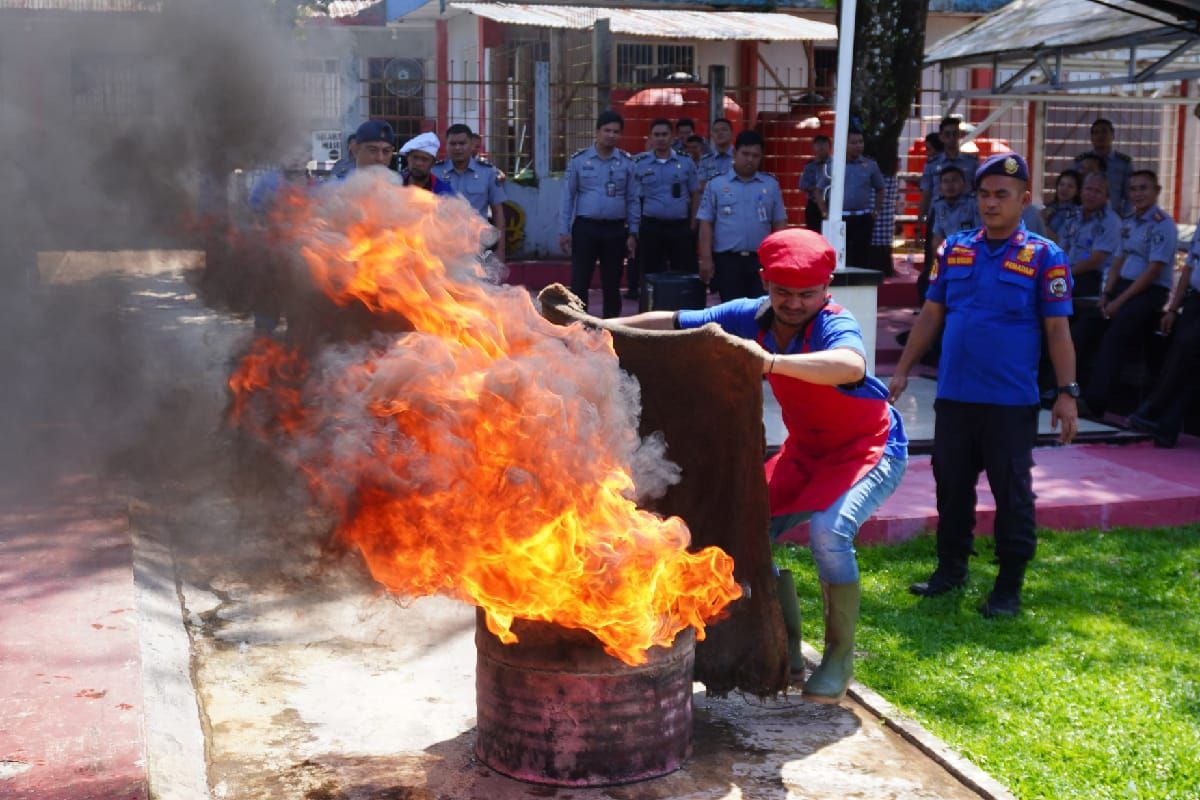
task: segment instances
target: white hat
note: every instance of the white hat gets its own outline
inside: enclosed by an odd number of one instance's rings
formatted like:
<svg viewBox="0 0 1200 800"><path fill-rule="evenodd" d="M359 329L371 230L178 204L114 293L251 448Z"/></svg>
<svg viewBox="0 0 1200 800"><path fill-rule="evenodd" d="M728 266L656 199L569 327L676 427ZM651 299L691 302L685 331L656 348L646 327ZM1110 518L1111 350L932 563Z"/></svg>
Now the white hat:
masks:
<svg viewBox="0 0 1200 800"><path fill-rule="evenodd" d="M415 150L420 150L427 153L431 156L436 157L440 146L440 141L435 133L431 132L425 132L411 139L403 145L399 151L401 155L405 155Z"/></svg>

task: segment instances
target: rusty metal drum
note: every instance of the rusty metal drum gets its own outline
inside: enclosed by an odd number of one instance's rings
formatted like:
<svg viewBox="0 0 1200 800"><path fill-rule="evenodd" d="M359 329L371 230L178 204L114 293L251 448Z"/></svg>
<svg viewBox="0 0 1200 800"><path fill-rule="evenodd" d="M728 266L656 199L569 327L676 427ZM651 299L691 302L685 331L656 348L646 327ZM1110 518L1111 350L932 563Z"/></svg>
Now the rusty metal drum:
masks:
<svg viewBox="0 0 1200 800"><path fill-rule="evenodd" d="M476 755L491 769L522 781L548 785L581 787L622 784L661 776L677 770L692 751L692 683L695 641L692 628L680 633L671 648L651 648L647 662L634 668L605 653L597 638L585 631L568 629L549 623L517 620L512 628L521 641L506 646L487 630L482 611L477 612L477 724Z"/></svg>

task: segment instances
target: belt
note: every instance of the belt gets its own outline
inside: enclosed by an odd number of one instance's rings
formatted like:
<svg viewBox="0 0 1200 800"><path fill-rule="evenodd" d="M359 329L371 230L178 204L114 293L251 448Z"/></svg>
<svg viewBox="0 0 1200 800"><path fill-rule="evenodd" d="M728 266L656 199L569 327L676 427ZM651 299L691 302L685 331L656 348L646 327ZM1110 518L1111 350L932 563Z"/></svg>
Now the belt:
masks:
<svg viewBox="0 0 1200 800"><path fill-rule="evenodd" d="M672 224L685 223L689 221L688 217L671 219L672 218L665 218L649 217L647 216L642 218L643 223L648 222L664 224Z"/></svg>
<svg viewBox="0 0 1200 800"><path fill-rule="evenodd" d="M720 251L716 253L716 255L735 256L746 258L747 257L756 257L757 253L754 251L741 250L743 251L734 251Z"/></svg>
<svg viewBox="0 0 1200 800"><path fill-rule="evenodd" d="M873 213L873 209L867 209L863 210L843 210L842 215L845 216L858 216L869 215Z"/></svg>
<svg viewBox="0 0 1200 800"><path fill-rule="evenodd" d="M582 221L600 224L618 224L625 225L625 219L623 218L609 219L597 218L585 216L577 216L576 219Z"/></svg>

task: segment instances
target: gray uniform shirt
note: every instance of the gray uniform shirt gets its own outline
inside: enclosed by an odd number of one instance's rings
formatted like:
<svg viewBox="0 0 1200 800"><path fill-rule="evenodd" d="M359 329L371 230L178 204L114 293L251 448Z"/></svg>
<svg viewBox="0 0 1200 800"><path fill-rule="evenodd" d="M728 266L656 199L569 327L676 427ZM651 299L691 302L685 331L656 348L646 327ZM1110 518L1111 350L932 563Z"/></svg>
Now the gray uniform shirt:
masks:
<svg viewBox="0 0 1200 800"><path fill-rule="evenodd" d="M568 163L560 210L559 227L560 234L569 235L574 218L578 216L604 220L621 220L626 222L631 233L637 233L640 217L640 205L638 201L634 162L627 152L615 148L608 158L602 158L593 146L574 153Z"/></svg>
<svg viewBox="0 0 1200 800"><path fill-rule="evenodd" d="M1105 161L1105 174L1109 181L1111 207L1120 214L1127 208L1126 187L1130 174L1133 170L1133 164L1130 156L1115 150L1111 151L1108 156L1102 156L1090 150L1075 157L1074 166L1078 170L1082 159L1091 156L1097 156Z"/></svg>
<svg viewBox="0 0 1200 800"><path fill-rule="evenodd" d="M458 194L466 198L470 205L486 219L491 205L503 203L507 199L499 177L499 169L489 164L483 164L471 158L463 172L458 172L449 160L436 163L431 171L437 179L446 183Z"/></svg>
<svg viewBox="0 0 1200 800"><path fill-rule="evenodd" d="M733 147L724 152L713 150L702 156L698 166L700 179L706 182L717 176L726 172L731 168L733 159Z"/></svg>
<svg viewBox="0 0 1200 800"><path fill-rule="evenodd" d="M846 162L843 204L843 212L874 211L877 190L882 193L884 185L882 174L875 160L861 155L856 160Z"/></svg>
<svg viewBox="0 0 1200 800"><path fill-rule="evenodd" d="M1177 228L1173 219L1156 205L1139 216L1131 215L1123 220L1120 251L1125 257L1121 267L1120 278L1134 281L1145 272L1151 262L1156 261L1164 262L1164 266L1155 283L1170 289L1174 278L1174 256L1177 246Z"/></svg>
<svg viewBox="0 0 1200 800"><path fill-rule="evenodd" d="M799 180L799 190L809 193L811 199L815 201L817 193L825 191L831 182L829 172L832 165L832 159L828 158L823 161L819 161L814 158L805 165Z"/></svg>
<svg viewBox="0 0 1200 800"><path fill-rule="evenodd" d="M934 211L934 223L931 233L940 235L944 240L961 231L979 228L982 224L978 211L978 206L974 195L963 193L953 205L946 198L939 198L932 203L931 207Z"/></svg>
<svg viewBox="0 0 1200 800"><path fill-rule="evenodd" d="M951 163L961 168L967 187L973 186L975 172L978 168L978 160L976 156L963 153L953 159L949 159L944 153L938 153L926 162L921 178L920 185L922 192L928 191L932 193L931 200L940 199L940 172L943 166Z"/></svg>
<svg viewBox="0 0 1200 800"><path fill-rule="evenodd" d="M778 181L772 176L759 171L746 180L731 170L714 178L706 185L697 215L698 220L711 222L713 226L713 252L740 251L756 251L760 243L771 231L772 222L786 222L786 211Z"/></svg>
<svg viewBox="0 0 1200 800"><path fill-rule="evenodd" d="M1108 270L1121 246L1122 220L1108 205L1099 211L1089 214L1083 211L1069 219L1063 228L1061 245L1072 265L1089 258L1096 251L1105 252L1109 254L1094 273L1085 273L1076 278L1076 289L1073 293L1075 297L1092 297L1098 295L1106 279Z"/></svg>
<svg viewBox="0 0 1200 800"><path fill-rule="evenodd" d="M636 174L642 205L642 217L675 220L689 218L691 209L691 194L699 189L699 178L696 166L690 157L673 152L665 159L659 159L652 152L640 154L636 159Z"/></svg>

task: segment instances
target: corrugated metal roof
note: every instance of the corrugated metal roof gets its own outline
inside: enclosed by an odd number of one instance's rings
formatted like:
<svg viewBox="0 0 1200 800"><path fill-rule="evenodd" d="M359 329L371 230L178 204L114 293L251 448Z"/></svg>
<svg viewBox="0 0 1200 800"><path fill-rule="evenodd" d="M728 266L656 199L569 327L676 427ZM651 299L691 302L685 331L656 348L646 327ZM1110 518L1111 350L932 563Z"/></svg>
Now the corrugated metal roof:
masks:
<svg viewBox="0 0 1200 800"><path fill-rule="evenodd" d="M502 23L543 27L585 29L593 27L597 19L607 18L613 34L651 37L661 39L796 41L837 39L837 28L832 25L782 13L626 9L551 5L525 5L501 3L454 2L450 6Z"/></svg>
<svg viewBox="0 0 1200 800"><path fill-rule="evenodd" d="M332 18L352 17L367 9L380 3L383 0L334 0L328 4L328 15Z"/></svg>
<svg viewBox="0 0 1200 800"><path fill-rule="evenodd" d="M0 10L55 11L112 12L161 11L161 0L0 0Z"/></svg>
<svg viewBox="0 0 1200 800"><path fill-rule="evenodd" d="M1105 0L1113 6L1130 9L1133 13L1126 13L1116 8L1085 0L1016 0L1008 5L929 46L926 52L926 62L930 63L1002 53L1091 44L1156 29L1162 25L1135 13L1161 19L1164 25L1178 24L1173 18L1131 0Z"/></svg>

